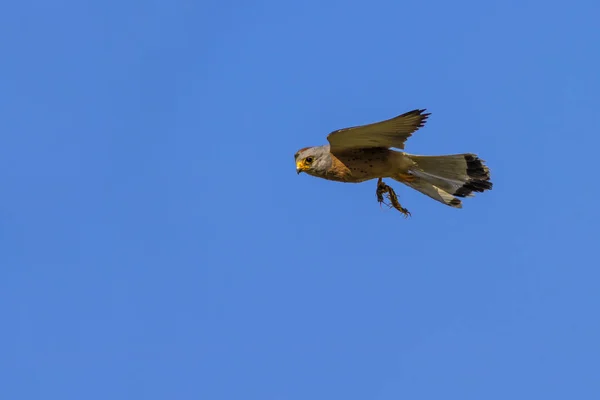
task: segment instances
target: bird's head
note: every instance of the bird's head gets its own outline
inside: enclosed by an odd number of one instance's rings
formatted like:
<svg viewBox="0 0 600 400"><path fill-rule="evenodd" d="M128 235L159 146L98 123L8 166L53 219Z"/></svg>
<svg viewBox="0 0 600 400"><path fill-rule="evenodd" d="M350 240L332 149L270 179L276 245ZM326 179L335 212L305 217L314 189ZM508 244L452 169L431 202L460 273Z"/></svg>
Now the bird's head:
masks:
<svg viewBox="0 0 600 400"><path fill-rule="evenodd" d="M314 176L322 176L329 166L330 162L329 151L328 146L320 146L318 147L309 147L301 149L295 154L296 170L299 175L302 171Z"/></svg>

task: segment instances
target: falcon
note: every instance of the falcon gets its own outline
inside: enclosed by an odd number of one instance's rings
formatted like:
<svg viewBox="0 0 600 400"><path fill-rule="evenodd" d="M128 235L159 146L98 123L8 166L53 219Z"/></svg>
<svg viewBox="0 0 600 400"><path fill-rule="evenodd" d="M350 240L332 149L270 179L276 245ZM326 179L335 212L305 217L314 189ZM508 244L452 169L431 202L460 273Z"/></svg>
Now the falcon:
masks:
<svg viewBox="0 0 600 400"><path fill-rule="evenodd" d="M424 126L430 113L425 113L426 109L417 109L384 121L341 129L331 132L327 137L329 144L321 146L302 148L294 155L298 175L303 172L312 176L333 181L352 183L359 183L378 178L377 195L381 203L383 194L387 193L395 208L408 215L408 211L400 206L392 189L383 182L382 178L389 178L402 183L442 203L455 208L463 208L460 198L471 197L476 193L492 189L489 170L484 161L475 154L470 153L434 156L413 155L393 149L405 150L405 142L415 131Z"/></svg>

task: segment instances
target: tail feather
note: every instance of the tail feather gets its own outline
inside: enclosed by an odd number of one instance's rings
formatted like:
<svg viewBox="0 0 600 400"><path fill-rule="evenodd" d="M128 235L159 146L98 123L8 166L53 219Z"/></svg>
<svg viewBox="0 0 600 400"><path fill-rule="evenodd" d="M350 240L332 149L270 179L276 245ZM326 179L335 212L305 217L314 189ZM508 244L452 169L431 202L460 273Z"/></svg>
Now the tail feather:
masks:
<svg viewBox="0 0 600 400"><path fill-rule="evenodd" d="M427 156L407 155L416 164L409 170L417 179L408 185L425 194L443 203L457 208L461 208L461 201L455 197L471 197L476 193L491 190L493 185L490 179L490 170L476 154L462 154L439 156Z"/></svg>
<svg viewBox="0 0 600 400"><path fill-rule="evenodd" d="M442 203L450 206L456 208L462 208L462 202L457 198L446 191L437 186L422 179L417 178L415 181L411 182L401 181L401 182L418 191Z"/></svg>

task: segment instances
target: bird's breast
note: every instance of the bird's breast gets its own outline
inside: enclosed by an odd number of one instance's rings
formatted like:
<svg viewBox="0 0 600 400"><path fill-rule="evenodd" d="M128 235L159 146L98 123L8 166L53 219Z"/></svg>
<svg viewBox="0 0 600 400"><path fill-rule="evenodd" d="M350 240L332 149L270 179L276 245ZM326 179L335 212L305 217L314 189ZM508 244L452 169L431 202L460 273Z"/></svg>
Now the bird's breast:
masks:
<svg viewBox="0 0 600 400"><path fill-rule="evenodd" d="M351 181L359 182L376 178L389 176L390 171L389 150L385 149L362 149L349 151L343 154L335 156L337 161L345 170ZM338 169L342 169L340 166Z"/></svg>

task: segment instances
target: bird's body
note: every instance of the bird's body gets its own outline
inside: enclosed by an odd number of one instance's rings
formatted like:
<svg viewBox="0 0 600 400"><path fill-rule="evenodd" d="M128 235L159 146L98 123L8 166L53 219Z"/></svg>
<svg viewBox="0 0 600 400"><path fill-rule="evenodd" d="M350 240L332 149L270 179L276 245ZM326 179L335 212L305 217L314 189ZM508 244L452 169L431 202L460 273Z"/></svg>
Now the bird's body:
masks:
<svg viewBox="0 0 600 400"><path fill-rule="evenodd" d="M334 155L330 151L330 145L324 145L310 148L312 151L306 153L307 155L312 154L319 154L318 160L320 160L325 168L315 168L305 171L311 175L328 180L351 183L358 183L373 179L384 178L392 178L392 175L401 172L406 172L413 163L403 152L395 151L390 149L382 148L351 149Z"/></svg>
<svg viewBox="0 0 600 400"><path fill-rule="evenodd" d="M423 110L414 110L392 119L372 124L343 129L332 132L328 137L329 145L303 148L294 155L298 173L303 172L316 177L339 182L358 183L373 179L390 178L403 183L445 204L458 208L462 206L461 201L454 196L465 197L472 196L473 192L481 192L493 188L490 179L489 170L477 156L471 153L441 156L418 156L391 149L393 148L404 149L404 142L414 131L423 126L429 114L423 114Z"/></svg>

